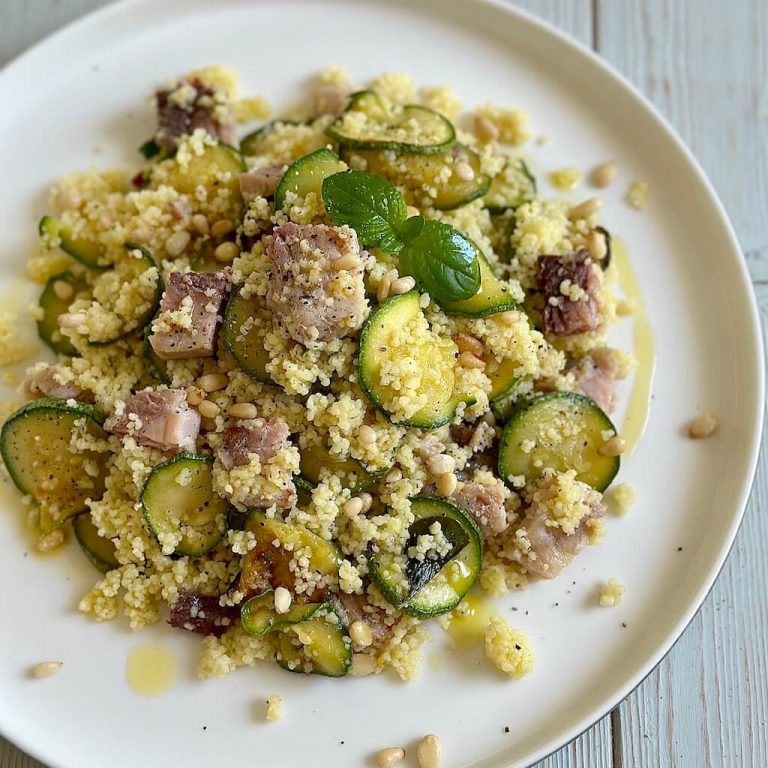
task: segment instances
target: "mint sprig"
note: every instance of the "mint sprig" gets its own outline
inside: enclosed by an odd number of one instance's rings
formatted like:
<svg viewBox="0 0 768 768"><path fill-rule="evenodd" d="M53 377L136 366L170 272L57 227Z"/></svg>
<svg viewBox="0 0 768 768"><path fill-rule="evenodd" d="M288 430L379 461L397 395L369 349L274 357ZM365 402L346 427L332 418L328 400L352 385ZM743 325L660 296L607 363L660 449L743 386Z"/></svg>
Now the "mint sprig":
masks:
<svg viewBox="0 0 768 768"><path fill-rule="evenodd" d="M350 226L355 229L362 244L369 247L376 247L388 253L399 253L401 273L414 276L418 287L441 303L465 300L475 295L480 286L480 270L475 248L469 239L448 224L417 216L406 219L406 206L401 194L396 188L381 177L359 171L345 171L326 178L322 186L323 205L334 224Z"/></svg>

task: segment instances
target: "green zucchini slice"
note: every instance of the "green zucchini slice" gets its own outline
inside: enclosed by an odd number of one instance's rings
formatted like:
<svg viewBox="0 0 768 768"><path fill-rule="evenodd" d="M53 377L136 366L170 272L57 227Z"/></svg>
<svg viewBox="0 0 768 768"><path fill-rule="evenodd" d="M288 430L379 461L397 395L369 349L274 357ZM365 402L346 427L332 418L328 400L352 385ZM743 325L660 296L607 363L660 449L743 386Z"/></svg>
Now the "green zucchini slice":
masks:
<svg viewBox="0 0 768 768"><path fill-rule="evenodd" d="M83 513L73 519L73 528L75 537L81 549L93 566L103 574L119 566L116 556L116 548L113 541L98 534L98 530L93 522L89 513Z"/></svg>
<svg viewBox="0 0 768 768"><path fill-rule="evenodd" d="M499 476L508 482L511 477L524 477L526 483L538 478L546 467L561 471L576 469L577 479L602 492L609 486L621 466L619 457L601 456L597 450L617 432L610 419L593 400L585 396L569 392L552 392L518 404L504 428L500 442L498 464Z"/></svg>
<svg viewBox="0 0 768 768"><path fill-rule="evenodd" d="M200 185L209 189L229 188L235 194L239 195L239 175L247 170L243 157L238 150L222 142L211 145L207 145L201 155L193 154L189 157L186 167L182 168L178 163L174 155L154 166L151 175L152 181L172 186L179 192L192 195ZM162 175L155 172L160 168L164 169Z"/></svg>
<svg viewBox="0 0 768 768"><path fill-rule="evenodd" d="M225 347L245 373L257 381L269 384L273 382L266 370L271 358L264 344L264 335L266 326L260 320L268 319L268 311L259 297L242 298L240 286L233 291L226 308L222 325L222 339Z"/></svg>
<svg viewBox="0 0 768 768"><path fill-rule="evenodd" d="M498 279L483 253L476 246L476 250L480 271L481 282L478 292L471 298L456 302L442 303L441 305L448 314L475 317L482 317L518 308L518 303L510 296L509 288Z"/></svg>
<svg viewBox="0 0 768 768"><path fill-rule="evenodd" d="M439 344L430 339L415 338L402 339L402 329L424 319L418 292L412 291L386 300L370 315L361 332L359 350L359 380L361 387L370 401L394 423L425 429L440 427L451 420L458 405L465 397L455 391L455 369L456 349L454 344ZM417 412L408 418L397 421L392 416L392 404L398 396L398 391L385 381L386 372L382 370L385 363L412 368L421 372L422 379L420 395L428 396L427 403Z"/></svg>
<svg viewBox="0 0 768 768"><path fill-rule="evenodd" d="M403 107L392 105L373 91L362 91L351 95L347 108L326 130L327 135L347 147L361 149L389 149L397 151L430 154L443 152L455 142L455 131L451 122L437 112L421 106L409 105Z"/></svg>
<svg viewBox="0 0 768 768"><path fill-rule="evenodd" d="M411 153L397 153L390 150L354 150L351 156L365 160L366 172L381 176L394 184L411 191L439 210L452 210L483 196L488 190L491 183L490 177L482 172L479 155L465 145L455 143L448 151L438 155L430 155ZM462 178L459 171L465 171L466 166L472 170L472 178ZM452 172L444 179L444 172L449 166ZM434 189L434 195L425 193L425 189Z"/></svg>
<svg viewBox="0 0 768 768"><path fill-rule="evenodd" d="M489 398L492 411L500 420L506 420L514 409L515 397L521 381L519 377L514 374L519 365L514 359L506 358L492 371L485 370L492 384Z"/></svg>
<svg viewBox="0 0 768 768"><path fill-rule="evenodd" d="M310 489L321 483L323 471L325 469L341 478L342 487L350 489L353 495L362 492L375 483L378 478L387 470L372 473L366 469L361 462L351 457L341 458L330 453L324 446L315 444L301 449L300 464L301 479L305 481Z"/></svg>
<svg viewBox="0 0 768 768"><path fill-rule="evenodd" d="M49 533L69 518L86 511L88 499L97 500L103 495L107 465L106 453L89 450L74 453L70 447L75 435L79 433L85 438L101 441L108 438L102 427L103 418L95 409L83 404L70 404L62 399L44 398L28 403L9 417L0 431L0 452L12 480L21 492L32 497L40 509L40 526L43 533Z"/></svg>
<svg viewBox="0 0 768 768"><path fill-rule="evenodd" d="M347 636L342 623L330 607L326 605L318 615L306 621L291 626L279 634L277 645L277 662L283 668L294 673L317 674L332 677L342 677L348 674L352 660L351 642Z"/></svg>
<svg viewBox="0 0 768 768"><path fill-rule="evenodd" d="M476 524L462 507L446 499L426 496L411 498L411 510L415 518L409 529L409 536L403 552L398 555L380 553L372 554L369 559L371 577L387 601L404 612L422 618L434 616L453 610L472 587L480 572L483 556L482 536ZM409 549L418 547L419 537L433 533L435 523L439 523L445 541L442 549L415 557L408 557Z"/></svg>
<svg viewBox="0 0 768 768"><path fill-rule="evenodd" d="M328 607L323 603L292 603L288 611L281 614L276 612L274 604L274 591L269 591L250 599L241 607L241 622L245 630L250 634L261 635L283 629L294 624L309 620L322 608Z"/></svg>
<svg viewBox="0 0 768 768"><path fill-rule="evenodd" d="M53 241L58 241L58 247L67 254L75 259L89 269L102 270L111 266L104 262L104 254L102 246L95 241L73 236L70 228L60 220L50 216L43 216L39 223L39 234L49 246Z"/></svg>
<svg viewBox="0 0 768 768"><path fill-rule="evenodd" d="M500 213L509 209L514 209L527 202L533 200L536 195L537 190L535 178L529 170L523 159L510 159L498 175L494 177L484 198L485 205L491 213Z"/></svg>
<svg viewBox="0 0 768 768"><path fill-rule="evenodd" d="M321 200L321 191L323 180L331 175L347 170L347 165L332 151L326 148L321 148L293 162L286 170L275 191L275 208L280 209L284 207L286 193L291 192L303 198L310 193L315 193L317 200Z"/></svg>
<svg viewBox="0 0 768 768"><path fill-rule="evenodd" d="M262 141L272 133L281 125L299 125L297 121L277 119L267 123L246 135L240 142L240 151L243 156L251 156L263 154L264 147L262 145Z"/></svg>
<svg viewBox="0 0 768 768"><path fill-rule="evenodd" d="M212 472L213 458L183 452L171 460L155 467L147 478L141 494L142 509L149 528L164 549L172 547L172 551L180 555L198 557L210 551L221 541L225 534L229 504L214 492L212 484Z"/></svg>
<svg viewBox="0 0 768 768"><path fill-rule="evenodd" d="M315 597L321 597L328 586L337 582L341 558L340 552L332 542L323 539L300 526L290 524L278 519L270 519L261 511L254 510L249 513L245 528L256 536L256 546L245 557L240 578L240 589L245 593L261 593L266 590L282 586L295 595L296 576L290 565L295 553L298 549L306 550L309 561L308 569L314 572L320 577L322 584L314 593L301 596L310 602L316 602Z"/></svg>
<svg viewBox="0 0 768 768"><path fill-rule="evenodd" d="M67 312L74 299L75 295L87 289L88 285L84 278L76 276L70 272L64 272L49 278L40 296L39 305L43 314L42 318L37 321L38 334L42 341L56 353L72 356L78 355L77 351L68 338L62 334L58 324L58 317ZM71 288L71 296L62 300L57 293L57 288L61 283Z"/></svg>

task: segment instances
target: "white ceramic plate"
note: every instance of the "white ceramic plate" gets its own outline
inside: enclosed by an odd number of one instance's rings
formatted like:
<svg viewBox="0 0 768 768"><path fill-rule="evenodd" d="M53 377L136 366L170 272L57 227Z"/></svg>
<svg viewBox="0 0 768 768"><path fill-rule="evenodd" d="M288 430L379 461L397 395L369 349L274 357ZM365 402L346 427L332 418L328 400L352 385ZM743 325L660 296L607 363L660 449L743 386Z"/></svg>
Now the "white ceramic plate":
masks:
<svg viewBox="0 0 768 768"><path fill-rule="evenodd" d="M3 501L0 612L4 619L0 648L0 728L11 740L52 766L283 766L361 766L372 751L387 745L410 745L425 732L440 734L447 767L525 766L571 739L624 697L668 651L708 592L735 535L752 479L762 418L763 376L755 305L736 240L715 195L694 160L645 100L593 55L550 28L500 3L434 0L415 3L354 0L141 0L113 6L61 32L15 62L0 77L0 233L1 284L18 303L24 260L34 247L36 218L45 210L44 189L59 176L77 168L136 162L135 147L150 134L153 120L145 99L159 81L208 63L223 63L243 72L245 89L279 102L295 98L305 78L324 65L338 62L360 80L385 70L408 71L421 83L453 83L468 105L488 99L529 108L537 131L553 136L548 145L531 149L539 170L574 164L584 168L617 157L622 173L606 196L605 222L629 244L656 335L658 363L651 420L644 440L620 474L638 487L641 499L626 518L608 520L605 544L581 555L563 578L534 586L499 603L499 610L532 635L537 655L535 671L521 682L501 678L474 652L430 662L443 638L439 628L418 682L406 686L388 676L340 682L289 675L272 666L238 672L221 681L198 682L193 676L197 638L155 629L179 650L183 679L163 697L139 698L125 685L124 668L127 650L148 638L132 635L123 624L95 625L73 609L94 576L75 549L57 558L28 557L15 500ZM702 408L719 413L723 424L717 438L699 444L684 438L682 425ZM628 586L624 602L616 609L595 608L598 583L614 575ZM629 180L639 177L649 181L652 201L642 214L629 209L620 198ZM253 714L273 690L285 698L285 720L264 725ZM51 657L66 662L58 676L35 683L24 675L31 664Z"/></svg>

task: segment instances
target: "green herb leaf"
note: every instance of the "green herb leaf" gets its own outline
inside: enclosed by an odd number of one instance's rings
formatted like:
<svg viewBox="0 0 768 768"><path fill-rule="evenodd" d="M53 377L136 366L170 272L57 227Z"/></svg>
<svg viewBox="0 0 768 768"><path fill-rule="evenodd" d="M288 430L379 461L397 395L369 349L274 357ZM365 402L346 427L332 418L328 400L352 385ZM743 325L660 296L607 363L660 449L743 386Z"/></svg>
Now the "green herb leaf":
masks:
<svg viewBox="0 0 768 768"><path fill-rule="evenodd" d="M400 272L414 277L419 287L439 302L452 302L468 299L476 294L480 286L480 268L474 246L466 237L445 223L414 217L406 222L403 228L407 242L399 254Z"/></svg>
<svg viewBox="0 0 768 768"><path fill-rule="evenodd" d="M447 563L457 555L468 544L470 540L468 535L457 521L447 516L431 516L417 521L409 528L410 535L405 548L407 553L409 548L418 544L418 536L430 534L430 527L436 522L440 523L442 532L451 544L449 551L437 557L426 557L422 560L408 559L406 566L406 572L409 584L409 594L414 594L432 580Z"/></svg>
<svg viewBox="0 0 768 768"><path fill-rule="evenodd" d="M139 148L139 152L147 159L151 159L159 154L161 150L160 146L156 142L153 137L142 144Z"/></svg>
<svg viewBox="0 0 768 768"><path fill-rule="evenodd" d="M405 204L399 191L381 177L354 170L335 174L325 179L322 185L322 198L324 206L331 220L337 225L347 225L355 229L359 239L366 246L379 248L386 253L396 252L404 246L399 231L406 218Z"/></svg>

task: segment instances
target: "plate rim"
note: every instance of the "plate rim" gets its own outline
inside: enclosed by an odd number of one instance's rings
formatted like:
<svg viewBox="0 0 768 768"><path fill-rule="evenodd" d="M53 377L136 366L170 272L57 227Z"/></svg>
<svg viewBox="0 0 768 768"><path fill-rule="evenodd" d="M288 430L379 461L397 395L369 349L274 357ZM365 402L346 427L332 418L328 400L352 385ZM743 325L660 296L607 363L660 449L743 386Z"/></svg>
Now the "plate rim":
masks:
<svg viewBox="0 0 768 768"><path fill-rule="evenodd" d="M529 767L553 754L580 736L627 698L653 672L672 650L700 610L721 574L742 524L755 479L760 452L765 418L765 388L766 384L765 345L756 294L741 245L729 216L714 186L694 154L666 117L636 85L593 49L532 11L518 7L510 0L428 0L422 5L432 16L443 16L443 8L465 6L470 2L499 11L511 21L521 21L549 37L554 44L565 47L583 58L631 96L645 111L686 162L718 215L720 227L729 240L729 254L748 297L748 314L754 339L750 353L758 360L755 410L759 416L754 422L749 449L749 459L735 505L736 513L716 555L696 593L657 648L600 708L596 708L525 758ZM44 37L6 63L0 70L0 89L29 61L62 38L97 24L132 7L148 6L161 0L118 0L74 19ZM19 749L52 768L69 768L39 746L11 736L0 721L0 734ZM363 0L370 5L385 5L387 0ZM503 751L497 758L504 760Z"/></svg>

